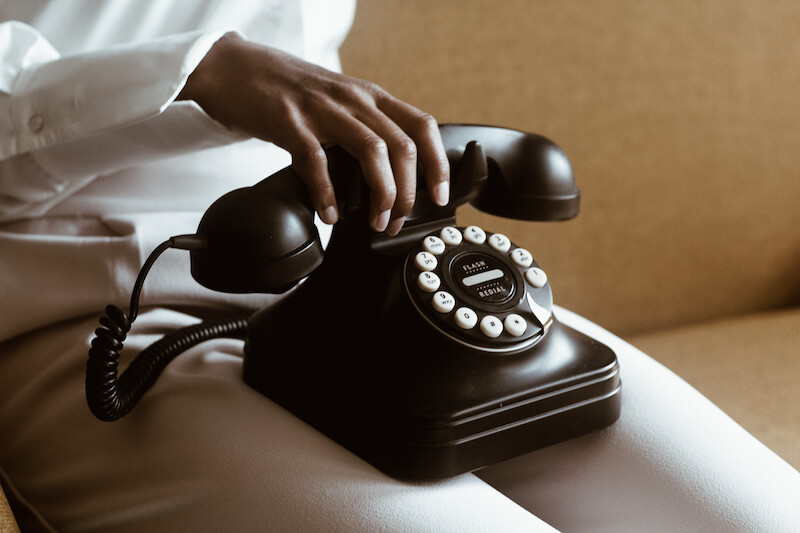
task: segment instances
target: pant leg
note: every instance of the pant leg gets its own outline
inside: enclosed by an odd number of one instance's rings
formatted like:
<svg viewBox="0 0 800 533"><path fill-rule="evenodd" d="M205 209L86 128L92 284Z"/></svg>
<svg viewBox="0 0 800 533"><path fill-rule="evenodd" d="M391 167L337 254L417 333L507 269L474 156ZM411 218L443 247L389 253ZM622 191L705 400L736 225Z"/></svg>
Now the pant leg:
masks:
<svg viewBox="0 0 800 533"><path fill-rule="evenodd" d="M410 484L390 479L245 385L241 379L241 342L221 339L202 344L175 359L133 412L113 423L97 421L90 413L84 399L84 377L87 347L96 326L96 317L56 325L0 346L0 471L14 493L57 531L305 531L391 531L438 532L505 531L554 531L550 527L471 473L441 482ZM159 310L141 314L125 347L139 350L168 331L191 322L192 318L171 311Z"/></svg>
<svg viewBox="0 0 800 533"><path fill-rule="evenodd" d="M614 425L607 430L559 444L482 470L477 475L555 527L570 532L664 531L669 532L800 532L800 473L764 446L680 378L630 345L574 314L560 309L557 315L562 321L599 339L614 349L620 361L622 385L622 416Z"/></svg>
<svg viewBox="0 0 800 533"><path fill-rule="evenodd" d="M86 407L82 389L86 350L95 319L60 325L2 346L0 359L0 465L16 491L58 530L172 530L437 531L548 531L536 515L565 530L782 531L799 522L790 505L798 499L798 473L763 447L678 378L636 350L567 312L558 316L611 344L620 356L624 386L622 419L608 430L545 449L482 471L479 475L532 512L526 511L471 474L433 484L406 484L389 479L241 383L240 343L220 340L197 347L174 361L142 403L128 416L115 423L96 422ZM162 310L141 316L129 345L140 348L190 318Z"/></svg>

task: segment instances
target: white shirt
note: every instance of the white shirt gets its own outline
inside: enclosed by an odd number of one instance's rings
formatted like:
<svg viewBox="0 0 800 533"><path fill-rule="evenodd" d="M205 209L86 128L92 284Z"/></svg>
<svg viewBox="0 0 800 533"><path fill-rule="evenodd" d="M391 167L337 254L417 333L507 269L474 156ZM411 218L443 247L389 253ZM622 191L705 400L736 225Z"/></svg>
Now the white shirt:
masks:
<svg viewBox="0 0 800 533"><path fill-rule="evenodd" d="M30 329L70 317L100 311L110 301L126 308L132 283L145 257L156 244L177 233L192 233L202 212L212 201L231 189L252 184L291 162L287 153L265 142L243 139L210 118L193 102L174 101L188 77L212 44L227 31L238 31L251 40L286 51L336 71L340 68L337 51L352 22L355 0L49 0L0 1L0 265L0 341ZM207 292L190 279L186 252L169 252L162 257L145 285L143 303L195 303L199 300L234 301L238 298Z"/></svg>

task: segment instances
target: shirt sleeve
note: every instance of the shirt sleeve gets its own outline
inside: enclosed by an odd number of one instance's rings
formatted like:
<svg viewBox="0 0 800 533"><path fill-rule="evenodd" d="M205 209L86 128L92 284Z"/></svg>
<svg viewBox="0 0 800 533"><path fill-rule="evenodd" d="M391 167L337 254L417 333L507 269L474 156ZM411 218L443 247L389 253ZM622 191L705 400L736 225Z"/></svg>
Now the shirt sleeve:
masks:
<svg viewBox="0 0 800 533"><path fill-rule="evenodd" d="M174 101L189 76L212 46L226 32L202 31L174 35L146 42L121 45L98 51L63 57L33 28L18 22L0 23L0 68L0 221L23 216L36 216L41 209L92 180L94 176L143 162L238 141L244 138L210 118L194 102Z"/></svg>

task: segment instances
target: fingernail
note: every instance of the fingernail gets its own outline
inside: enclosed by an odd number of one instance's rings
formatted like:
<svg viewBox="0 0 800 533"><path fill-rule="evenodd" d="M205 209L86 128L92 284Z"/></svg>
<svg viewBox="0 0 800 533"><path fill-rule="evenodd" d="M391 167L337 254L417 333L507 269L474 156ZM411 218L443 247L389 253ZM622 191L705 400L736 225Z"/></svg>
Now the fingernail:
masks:
<svg viewBox="0 0 800 533"><path fill-rule="evenodd" d="M435 198L434 199L436 204L440 206L446 206L449 201L449 181L443 181L435 186L434 193Z"/></svg>
<svg viewBox="0 0 800 533"><path fill-rule="evenodd" d="M399 217L390 221L389 225L387 226L386 233L391 236L397 235L402 228L405 221L406 217Z"/></svg>
<svg viewBox="0 0 800 533"><path fill-rule="evenodd" d="M332 205L325 208L320 215L320 219L327 224L335 224L338 219L337 209Z"/></svg>
<svg viewBox="0 0 800 533"><path fill-rule="evenodd" d="M380 232L385 231L389 222L391 211L389 210L385 210L378 215L374 222L374 227L375 231Z"/></svg>

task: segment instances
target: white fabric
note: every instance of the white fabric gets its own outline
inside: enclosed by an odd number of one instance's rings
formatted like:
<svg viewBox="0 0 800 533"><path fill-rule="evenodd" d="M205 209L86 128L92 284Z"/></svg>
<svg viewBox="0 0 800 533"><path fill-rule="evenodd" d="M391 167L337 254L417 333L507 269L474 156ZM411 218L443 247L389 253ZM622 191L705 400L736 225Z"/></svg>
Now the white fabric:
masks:
<svg viewBox="0 0 800 533"><path fill-rule="evenodd" d="M172 363L142 403L128 416L112 424L96 421L86 407L83 388L86 353L98 314L108 301L126 306L133 280L146 254L170 235L193 232L200 214L222 192L255 182L288 163L288 155L270 145L233 136L192 104L172 100L206 49L227 30L337 69L336 49L353 17L352 1L304 0L105 0L0 1L0 21L19 20L0 28L0 343L0 371L0 473L11 492L57 530L108 531L553 531L544 521L567 531L791 531L800 522L795 503L800 497L800 474L767 450L681 380L625 343L562 309L557 315L613 346L620 358L624 391L622 419L609 430L554 446L479 473L489 484L472 474L433 484L405 484L387 478L241 383L240 342L217 341L195 348ZM206 292L189 279L186 252L169 252L157 263L145 287L144 304L256 305L267 302L263 297L232 297ZM193 318L173 311L158 309L142 314L127 345L132 351Z"/></svg>
<svg viewBox="0 0 800 533"><path fill-rule="evenodd" d="M126 304L133 279L149 251L171 235L194 232L202 212L215 199L233 188L250 185L291 162L287 153L265 142L245 140L216 123L193 103L173 101L186 79L208 48L226 31L237 31L258 42L284 50L331 69L339 69L337 49L353 18L353 0L231 0L193 0L189 2L149 0L52 0L48 2L0 1L0 215L0 341L52 322L102 309L107 303ZM234 297L205 290L188 277L188 254L168 252L145 287L144 303L182 303L204 301L251 306L268 302L271 297Z"/></svg>
<svg viewBox="0 0 800 533"><path fill-rule="evenodd" d="M796 531L800 520L800 475L675 375L629 345L561 308L555 315L613 347L620 358L624 408L620 420L609 429L547 448L479 472L436 483L409 484L390 479L241 383L241 342L222 340L194 348L171 363L151 391L130 414L114 423L97 422L87 410L83 392L85 353L96 317L60 324L4 345L0 380L0 464L14 491L22 496L57 530L104 531L408 531L421 532L552 531L547 523L564 532L683 532ZM194 320L172 311L158 310L143 314L128 345L138 350L169 330Z"/></svg>

